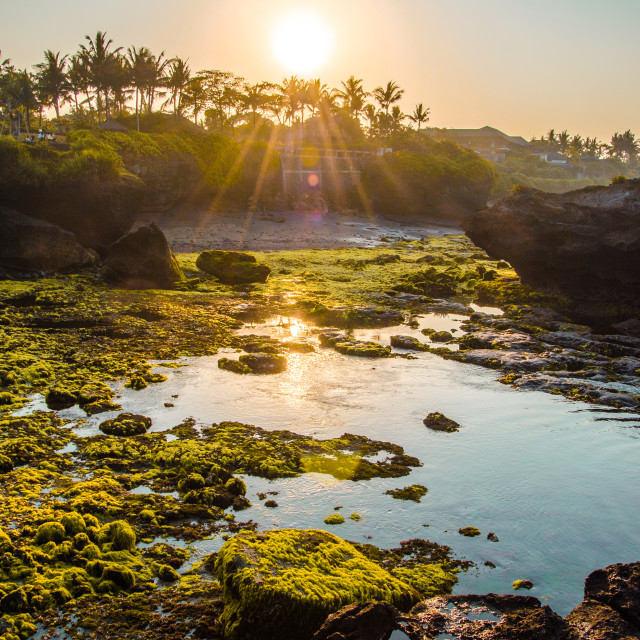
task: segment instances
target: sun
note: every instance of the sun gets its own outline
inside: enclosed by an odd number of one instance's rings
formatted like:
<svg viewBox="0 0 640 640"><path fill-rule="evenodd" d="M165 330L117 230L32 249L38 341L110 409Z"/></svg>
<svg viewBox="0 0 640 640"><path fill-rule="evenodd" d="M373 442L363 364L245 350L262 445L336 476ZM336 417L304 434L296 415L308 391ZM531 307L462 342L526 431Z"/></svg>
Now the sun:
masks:
<svg viewBox="0 0 640 640"><path fill-rule="evenodd" d="M288 71L296 74L307 75L312 73L323 66L329 59L333 43L333 35L331 31L323 21L312 13L296 13L283 18L277 25L274 31L272 41L273 52L276 58Z"/></svg>

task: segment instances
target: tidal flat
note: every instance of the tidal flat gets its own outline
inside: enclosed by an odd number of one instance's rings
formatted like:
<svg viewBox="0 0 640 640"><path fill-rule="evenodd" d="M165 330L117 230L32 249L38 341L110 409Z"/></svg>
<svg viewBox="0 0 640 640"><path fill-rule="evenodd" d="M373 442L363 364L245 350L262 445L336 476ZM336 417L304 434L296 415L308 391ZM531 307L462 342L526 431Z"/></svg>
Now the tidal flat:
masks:
<svg viewBox="0 0 640 640"><path fill-rule="evenodd" d="M572 318L570 300L523 287L508 264L492 260L462 235L414 238L384 237L368 248L280 250L254 254L271 268L271 277L262 284L226 286L196 269L197 253L177 255L189 280L177 291L130 291L111 288L95 273L0 282L2 530L0 604L9 636L80 637L105 628L114 638L125 629L135 637L223 637L218 618L226 602L216 575L216 555L227 538L243 530L324 529L354 543L369 561L380 564L421 594L509 592L518 578L534 582L530 592L564 615L581 600L584 577L599 566L637 560L636 514L640 505L637 468L640 340L596 331ZM285 357L286 369L272 374L238 373L218 365L252 353ZM457 433L436 432L424 426L423 418L436 411L461 425ZM418 500L393 499L415 485L426 488ZM121 430L106 434L104 422L120 418ZM482 535L467 537L458 531L475 526Z"/></svg>

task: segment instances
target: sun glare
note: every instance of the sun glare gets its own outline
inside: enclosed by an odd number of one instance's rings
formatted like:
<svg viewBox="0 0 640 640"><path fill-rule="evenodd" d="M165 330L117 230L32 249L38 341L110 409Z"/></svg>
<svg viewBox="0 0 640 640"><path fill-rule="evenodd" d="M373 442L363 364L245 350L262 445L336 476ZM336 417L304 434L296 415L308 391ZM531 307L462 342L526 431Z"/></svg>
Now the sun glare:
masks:
<svg viewBox="0 0 640 640"><path fill-rule="evenodd" d="M308 13L290 15L280 21L273 34L273 52L277 60L290 72L303 75L307 75L314 72L327 62L332 49L333 35L325 23L315 15Z"/></svg>

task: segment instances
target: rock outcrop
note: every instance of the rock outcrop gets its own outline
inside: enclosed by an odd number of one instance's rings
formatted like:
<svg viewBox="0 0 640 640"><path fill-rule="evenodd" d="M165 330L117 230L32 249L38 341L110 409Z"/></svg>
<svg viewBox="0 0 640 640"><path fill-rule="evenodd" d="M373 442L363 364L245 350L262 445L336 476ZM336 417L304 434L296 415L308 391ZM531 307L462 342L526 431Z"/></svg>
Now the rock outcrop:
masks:
<svg viewBox="0 0 640 640"><path fill-rule="evenodd" d="M222 284L247 284L257 282L266 282L272 270L266 265L258 263L253 255L244 252L217 250L203 251L197 258L196 265L200 270L216 277Z"/></svg>
<svg viewBox="0 0 640 640"><path fill-rule="evenodd" d="M525 283L535 287L556 290L577 299L591 298L640 304L640 180L628 180L603 187L591 187L562 194L552 194L530 189L500 201L490 207L467 217L464 223L464 230L474 243L486 250L492 258L508 260Z"/></svg>
<svg viewBox="0 0 640 640"><path fill-rule="evenodd" d="M225 608L220 620L224 627L224 636L230 640L308 640L322 625L327 616L347 604L363 601L385 601L401 610L406 610L419 599L418 592L369 560L350 544L325 531L284 529L256 533L244 530L224 544L215 561L216 573L224 591Z"/></svg>
<svg viewBox="0 0 640 640"><path fill-rule="evenodd" d="M0 267L10 271L33 272L62 272L93 265L96 256L82 246L74 234L57 226L22 214L11 209L0 206Z"/></svg>
<svg viewBox="0 0 640 640"><path fill-rule="evenodd" d="M487 594L483 595L454 595L431 598L419 603L408 614L403 615L387 603L351 604L329 616L312 640L378 640L389 637L393 630L403 631L410 640L429 640L443 636L456 640L640 640L640 562L629 564L618 564L590 573L585 583L585 600L563 619L533 596Z"/></svg>
<svg viewBox="0 0 640 640"><path fill-rule="evenodd" d="M100 253L132 228L139 212L144 204L147 191L142 181L131 175L125 174L113 180L105 181L84 180L59 186L34 187L33 189L15 188L9 190L0 188L0 202L19 209L23 213L59 226L74 233L82 246L96 250Z"/></svg>
<svg viewBox="0 0 640 640"><path fill-rule="evenodd" d="M153 223L149 225L143 226L121 238L108 249L105 264L109 276L125 287L138 289L151 288L172 288L175 284L186 280L184 275L168 245L166 238L160 229Z"/></svg>

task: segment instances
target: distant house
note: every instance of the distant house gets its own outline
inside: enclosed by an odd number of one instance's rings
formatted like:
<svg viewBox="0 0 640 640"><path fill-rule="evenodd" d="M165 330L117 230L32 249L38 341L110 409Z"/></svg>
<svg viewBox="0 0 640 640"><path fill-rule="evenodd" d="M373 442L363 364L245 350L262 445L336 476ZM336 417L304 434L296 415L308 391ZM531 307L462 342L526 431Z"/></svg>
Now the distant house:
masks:
<svg viewBox="0 0 640 640"><path fill-rule="evenodd" d="M424 129L425 133L439 140L450 140L465 148L473 150L485 159L495 162L503 162L508 154L513 152L526 153L531 151L531 144L520 136L510 136L490 126L486 126L478 129Z"/></svg>

